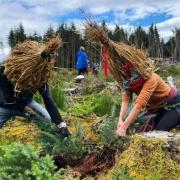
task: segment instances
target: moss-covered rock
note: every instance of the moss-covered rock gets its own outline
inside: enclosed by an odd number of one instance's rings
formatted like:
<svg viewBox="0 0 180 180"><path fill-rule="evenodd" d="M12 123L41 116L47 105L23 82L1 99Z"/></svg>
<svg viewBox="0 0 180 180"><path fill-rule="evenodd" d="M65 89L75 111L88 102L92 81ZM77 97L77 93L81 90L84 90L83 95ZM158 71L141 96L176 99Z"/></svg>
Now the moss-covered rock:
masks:
<svg viewBox="0 0 180 180"><path fill-rule="evenodd" d="M77 132L77 128L75 127L77 127L76 123L78 122L80 125L83 131L85 137L84 137L86 141L91 141L97 143L101 140L100 139L96 133L95 133L93 129L93 125L96 123L97 119L98 118L94 115L95 116L85 117L81 117L83 118L73 116L69 117L64 116L65 119L68 119L69 123L69 128L68 128L71 134L75 133Z"/></svg>
<svg viewBox="0 0 180 180"><path fill-rule="evenodd" d="M33 145L38 146L41 144L37 144L36 140L37 140L40 134L40 130L36 125L35 123L31 122L28 121L23 118L19 117L14 118L16 119L12 119L5 123L5 125L1 128L0 129L0 144L8 144L16 142L24 144L35 144Z"/></svg>
<svg viewBox="0 0 180 180"><path fill-rule="evenodd" d="M114 172L116 172L114 175L114 179L117 179L116 174L117 176L117 172L123 170L121 169L126 169L127 171L127 175L128 175L134 179L141 180L145 180L143 179L150 180L176 180L179 178L180 170L180 165L178 161L172 158L173 154L175 154L179 153L177 148L175 151L171 151L171 147L168 143L168 139L166 138L150 138L140 135L135 135L132 139L129 146L127 150L126 150L121 154L117 160L117 164L115 168L114 167Z"/></svg>

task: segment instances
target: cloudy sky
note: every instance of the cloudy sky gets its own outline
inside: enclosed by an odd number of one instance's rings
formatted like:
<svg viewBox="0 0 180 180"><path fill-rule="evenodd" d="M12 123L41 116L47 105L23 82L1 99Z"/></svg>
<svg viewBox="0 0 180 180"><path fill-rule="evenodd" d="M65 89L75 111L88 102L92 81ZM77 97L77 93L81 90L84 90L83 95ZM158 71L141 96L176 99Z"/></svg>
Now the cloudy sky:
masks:
<svg viewBox="0 0 180 180"><path fill-rule="evenodd" d="M62 23L71 23L73 20L79 29L83 29L83 15L79 12L79 8L83 8L98 21L102 21L104 19L108 23L109 27L113 28L114 24L118 24L124 27L129 31L133 31L134 28L139 25L143 26L146 29L153 23L157 25L161 36L166 40L172 35L172 31L177 27L178 29L180 26L180 0L0 0L0 41L3 41L4 45L4 51L0 50L0 60L2 55L3 54L7 54L8 50L7 41L7 37L10 29L17 27L21 23L23 24L26 33L31 33L35 30L40 34L44 33L47 29L50 24L55 28Z"/></svg>

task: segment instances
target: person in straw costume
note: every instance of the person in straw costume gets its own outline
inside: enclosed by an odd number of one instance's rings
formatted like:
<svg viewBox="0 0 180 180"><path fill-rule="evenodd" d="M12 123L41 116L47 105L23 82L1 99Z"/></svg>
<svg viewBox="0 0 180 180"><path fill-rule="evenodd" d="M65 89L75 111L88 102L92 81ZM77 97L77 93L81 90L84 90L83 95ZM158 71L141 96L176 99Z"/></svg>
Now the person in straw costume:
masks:
<svg viewBox="0 0 180 180"><path fill-rule="evenodd" d="M114 42L108 38L107 34L102 27L93 22L88 22L85 31L86 36L87 36L93 40L98 41L102 44L106 52L108 52L108 56L109 70L113 77L118 83L122 90L122 101L119 119L117 126L116 134L119 136L125 136L129 127L135 120L141 111L146 108L150 114L150 112L156 113L155 119L154 130L163 130L167 131L171 129L180 124L180 93L175 88L171 87L162 80L159 75L153 72L152 66L147 59L146 54L141 50L133 46L127 45L123 43ZM133 94L137 95L136 99L130 113L126 116L128 105Z"/></svg>
<svg viewBox="0 0 180 180"><path fill-rule="evenodd" d="M24 111L29 106L35 109L40 108L39 112L47 119L51 119L53 123L54 123L59 127L60 133L63 137L68 136L69 134L66 124L63 120L51 96L48 85L48 80L50 77L55 60L56 56L56 51L62 44L62 40L58 37L52 39L46 43L41 43L34 41L29 40L22 43L17 44L12 51L4 65L0 67L0 127L9 119L15 116L25 116ZM47 111L41 108L36 102L32 100L34 95L37 91L41 94Z"/></svg>

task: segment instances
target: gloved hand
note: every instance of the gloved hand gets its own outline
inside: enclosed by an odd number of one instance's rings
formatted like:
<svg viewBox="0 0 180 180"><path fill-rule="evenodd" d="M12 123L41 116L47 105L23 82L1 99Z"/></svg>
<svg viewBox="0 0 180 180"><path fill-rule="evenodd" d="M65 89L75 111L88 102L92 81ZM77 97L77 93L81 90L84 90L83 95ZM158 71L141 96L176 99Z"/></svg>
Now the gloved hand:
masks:
<svg viewBox="0 0 180 180"><path fill-rule="evenodd" d="M58 126L59 130L60 130L60 134L62 137L63 138L68 137L70 134L69 130L68 132L67 124L65 122L61 122Z"/></svg>

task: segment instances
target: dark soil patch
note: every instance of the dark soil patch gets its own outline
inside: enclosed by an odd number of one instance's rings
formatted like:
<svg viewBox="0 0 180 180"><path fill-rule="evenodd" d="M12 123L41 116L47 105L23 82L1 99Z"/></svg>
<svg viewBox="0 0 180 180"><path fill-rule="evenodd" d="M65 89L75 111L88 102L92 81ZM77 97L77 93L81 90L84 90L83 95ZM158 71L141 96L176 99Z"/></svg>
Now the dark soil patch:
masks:
<svg viewBox="0 0 180 180"><path fill-rule="evenodd" d="M74 170L80 172L82 176L90 175L94 176L99 173L107 170L113 166L115 161L115 152L116 151L107 149L100 153L94 154L96 153L86 155L84 159L82 160L78 166L74 167Z"/></svg>

